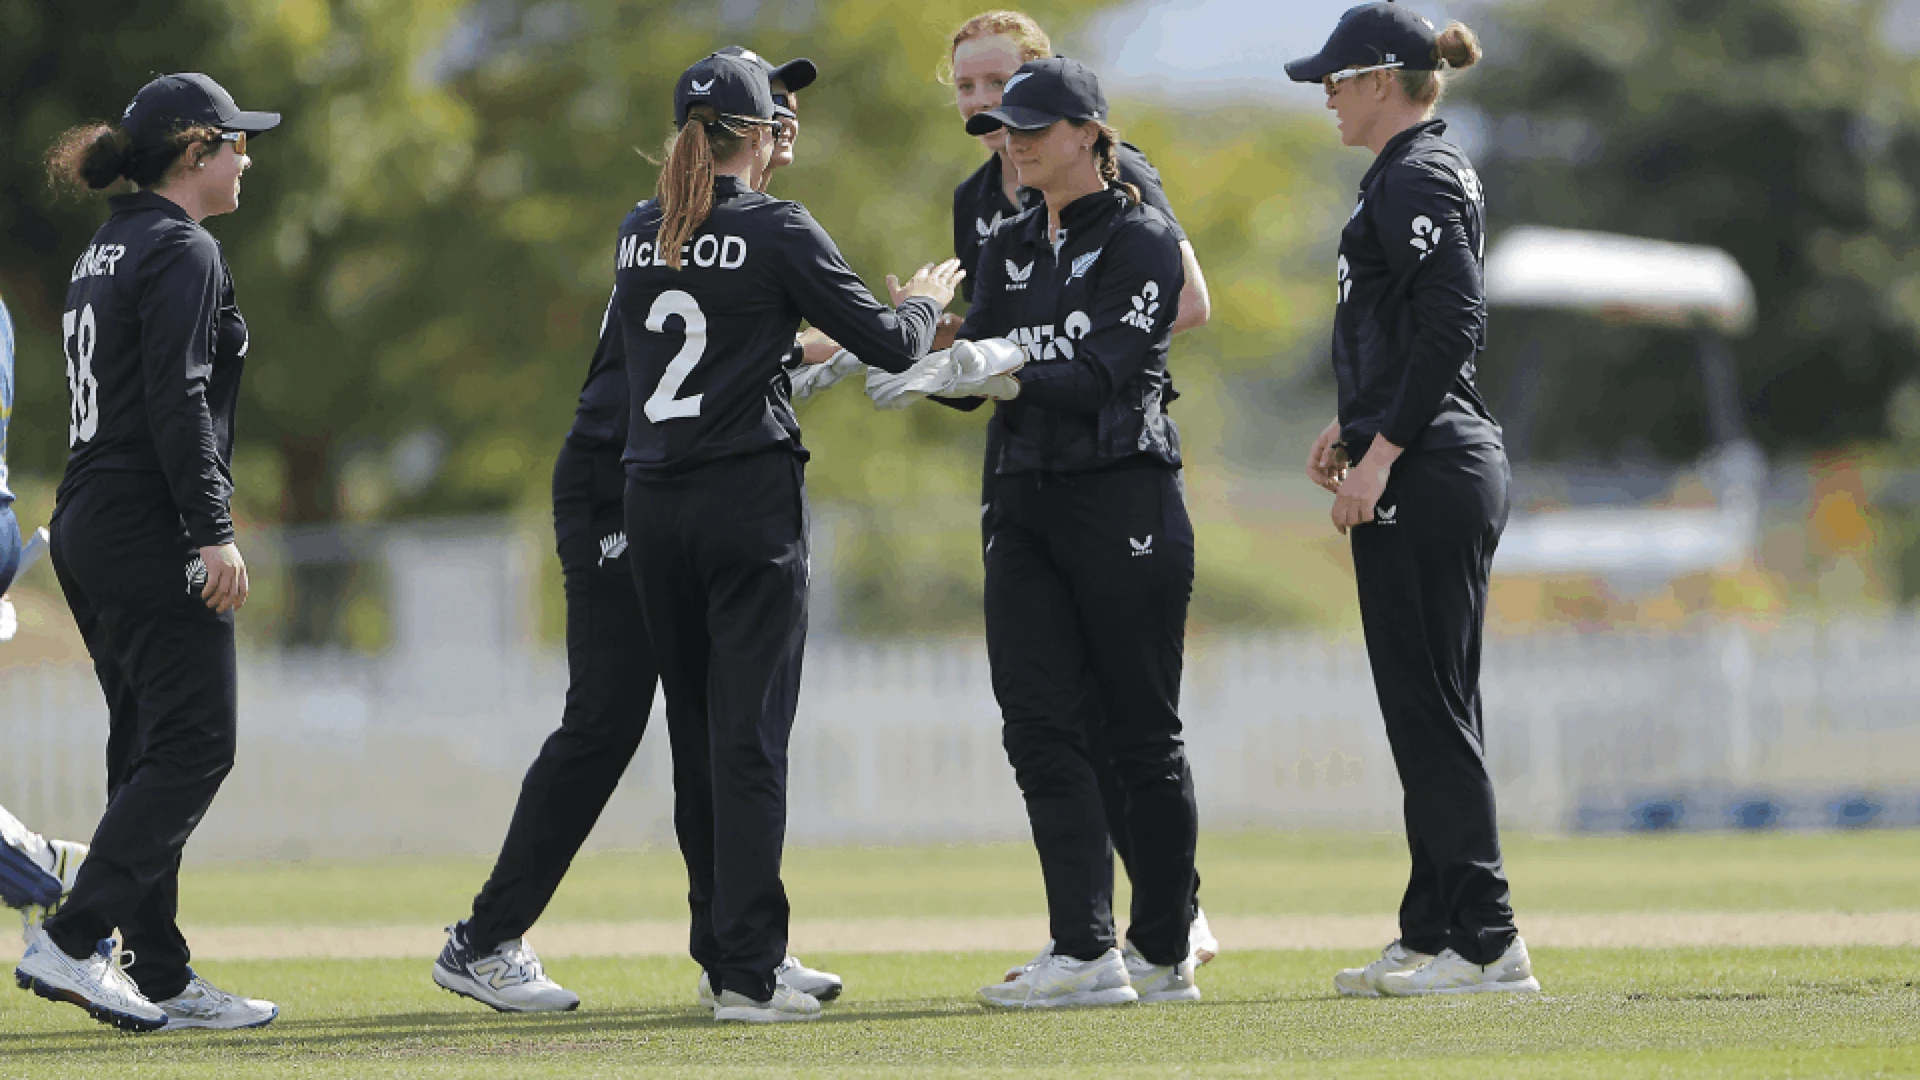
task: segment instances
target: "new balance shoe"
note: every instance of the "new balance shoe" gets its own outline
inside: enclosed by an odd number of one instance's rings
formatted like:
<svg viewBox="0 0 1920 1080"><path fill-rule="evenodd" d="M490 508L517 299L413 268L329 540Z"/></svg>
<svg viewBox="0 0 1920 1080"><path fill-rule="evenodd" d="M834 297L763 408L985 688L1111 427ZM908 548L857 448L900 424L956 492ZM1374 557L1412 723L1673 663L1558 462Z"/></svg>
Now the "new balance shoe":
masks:
<svg viewBox="0 0 1920 1080"><path fill-rule="evenodd" d="M154 1003L168 1016L164 1031L193 1029L234 1030L264 1027L278 1017L278 1008L274 1003L264 1000L244 998L217 988L189 969L190 983L179 995Z"/></svg>
<svg viewBox="0 0 1920 1080"><path fill-rule="evenodd" d="M1039 1008L1122 1005L1137 1001L1138 997L1119 949L1114 947L1095 960L1082 961L1068 955L1050 952L1031 968L1012 980L981 988L979 995L986 1004L1008 1008Z"/></svg>
<svg viewBox="0 0 1920 1080"><path fill-rule="evenodd" d="M1201 992L1195 982L1196 957L1191 954L1175 965L1166 966L1153 964L1129 942L1123 954L1123 960L1130 983L1140 1003L1188 1002L1201 1000Z"/></svg>
<svg viewBox="0 0 1920 1080"><path fill-rule="evenodd" d="M776 980L813 997L823 1004L837 999L843 991L843 982L839 975L806 967L796 956L788 955L775 970ZM697 994L700 1005L709 1010L717 1007L707 972L703 969L698 980Z"/></svg>
<svg viewBox="0 0 1920 1080"><path fill-rule="evenodd" d="M169 1022L168 1014L144 996L115 961L113 939L102 939L94 953L84 958L72 958L52 942L43 926L35 926L28 936L26 950L15 971L16 985L48 1000L73 1004L84 1009L93 1020L130 1032L149 1032L161 1029Z"/></svg>
<svg viewBox="0 0 1920 1080"><path fill-rule="evenodd" d="M1194 959L1198 965L1207 964L1217 956L1220 950L1220 944L1211 931L1205 913L1196 904L1194 917L1190 929L1190 948Z"/></svg>
<svg viewBox="0 0 1920 1080"><path fill-rule="evenodd" d="M1379 979L1388 973L1412 970L1434 959L1432 955L1419 952L1404 947L1400 940L1396 939L1383 949L1379 957L1363 967L1343 969L1334 976L1334 984L1340 995L1358 997L1380 997Z"/></svg>
<svg viewBox="0 0 1920 1080"><path fill-rule="evenodd" d="M1491 963L1482 965L1471 962L1450 949L1446 949L1428 962L1414 969L1387 973L1378 980L1378 991L1389 996L1416 996L1498 992L1539 993L1540 985L1531 970L1530 959L1524 942L1517 935L1508 948Z"/></svg>
<svg viewBox="0 0 1920 1080"><path fill-rule="evenodd" d="M714 1015L715 1021L761 1023L816 1021L822 1013L818 999L783 982L776 981L770 1000L759 1001L734 990L722 990L715 1003Z"/></svg>
<svg viewBox="0 0 1920 1080"><path fill-rule="evenodd" d="M545 1012L568 1011L578 1008L580 997L549 979L533 949L519 938L504 942L485 952L466 942L464 922L448 928L448 942L434 964L433 981L447 991L467 997L503 1012Z"/></svg>

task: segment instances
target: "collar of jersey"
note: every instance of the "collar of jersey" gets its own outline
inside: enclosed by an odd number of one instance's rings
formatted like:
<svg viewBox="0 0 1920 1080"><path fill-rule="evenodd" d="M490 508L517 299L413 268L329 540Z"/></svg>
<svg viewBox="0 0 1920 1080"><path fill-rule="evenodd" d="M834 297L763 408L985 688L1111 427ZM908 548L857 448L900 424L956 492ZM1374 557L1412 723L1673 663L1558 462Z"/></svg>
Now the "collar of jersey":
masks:
<svg viewBox="0 0 1920 1080"><path fill-rule="evenodd" d="M1118 212L1125 203L1125 197L1112 186L1104 190L1084 196L1069 204L1061 213L1061 223L1066 236L1062 251L1088 233L1093 226ZM1047 236L1048 216L1044 204L1038 204L1024 215L1030 219L1021 233L1022 242L1033 246L1052 247L1051 237Z"/></svg>
<svg viewBox="0 0 1920 1080"><path fill-rule="evenodd" d="M180 220L192 222L192 218L182 207L170 200L151 191L142 191L127 194L111 196L108 201L112 213L116 214L146 210L156 210Z"/></svg>
<svg viewBox="0 0 1920 1080"><path fill-rule="evenodd" d="M1437 137L1446 130L1446 121L1439 119L1431 119L1417 124L1394 136L1384 147L1361 181L1360 188L1365 191L1383 170L1403 157L1413 141L1430 136Z"/></svg>
<svg viewBox="0 0 1920 1080"><path fill-rule="evenodd" d="M737 176L729 174L717 174L714 179L714 190L716 196L724 197L749 193L750 189L743 179Z"/></svg>

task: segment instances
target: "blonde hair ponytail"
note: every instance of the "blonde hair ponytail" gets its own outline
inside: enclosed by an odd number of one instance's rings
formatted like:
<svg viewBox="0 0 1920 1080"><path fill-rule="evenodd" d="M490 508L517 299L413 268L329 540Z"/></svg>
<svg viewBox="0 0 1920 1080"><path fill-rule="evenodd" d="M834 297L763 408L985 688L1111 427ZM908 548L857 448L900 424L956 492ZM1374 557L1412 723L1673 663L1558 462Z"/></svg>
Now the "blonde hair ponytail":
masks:
<svg viewBox="0 0 1920 1080"><path fill-rule="evenodd" d="M1473 66L1482 58L1482 49L1475 33L1460 21L1451 21L1436 38L1434 58L1439 62L1439 69L1430 71L1401 70L1395 73L1406 97L1415 104L1429 106L1437 105L1445 93L1448 69L1457 71Z"/></svg>

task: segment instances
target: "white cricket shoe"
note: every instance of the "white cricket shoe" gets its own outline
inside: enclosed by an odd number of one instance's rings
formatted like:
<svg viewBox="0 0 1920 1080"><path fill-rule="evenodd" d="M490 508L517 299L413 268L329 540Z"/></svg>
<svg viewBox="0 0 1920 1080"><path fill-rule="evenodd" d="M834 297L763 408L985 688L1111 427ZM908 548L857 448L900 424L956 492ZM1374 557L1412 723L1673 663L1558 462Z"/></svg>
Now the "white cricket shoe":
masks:
<svg viewBox="0 0 1920 1080"><path fill-rule="evenodd" d="M130 1032L149 1032L163 1028L169 1021L169 1015L144 996L114 960L112 939L103 939L95 953L81 960L69 956L53 943L42 926L36 926L28 936L26 950L15 971L16 985L48 1000L71 1003L84 1009L94 1020Z"/></svg>
<svg viewBox="0 0 1920 1080"><path fill-rule="evenodd" d="M1204 912L1196 906L1194 919L1190 927L1190 948L1196 965L1204 965L1216 957L1220 950L1219 942L1212 933ZM1031 959L1007 969L1002 981L1012 982L1044 962L1053 955L1055 941L1049 940L1046 946Z"/></svg>
<svg viewBox="0 0 1920 1080"><path fill-rule="evenodd" d="M1217 956L1220 950L1220 944L1211 931L1205 913L1196 904L1194 917L1190 929L1190 948L1195 962L1200 965L1207 964Z"/></svg>
<svg viewBox="0 0 1920 1080"><path fill-rule="evenodd" d="M1333 981L1337 991L1342 995L1356 997L1380 997L1381 993L1378 983L1380 978L1388 973L1410 971L1435 959L1432 955L1411 950L1403 946L1400 940L1396 939L1383 949L1379 957L1363 967L1343 969L1336 974Z"/></svg>
<svg viewBox="0 0 1920 1080"><path fill-rule="evenodd" d="M776 980L811 996L823 1004L837 999L844 990L843 980L835 974L806 967L796 956L788 955L775 970ZM710 1010L716 1007L710 978L704 968L699 976L697 992L698 1000L703 1008Z"/></svg>
<svg viewBox="0 0 1920 1080"><path fill-rule="evenodd" d="M1130 942L1124 951L1123 960L1130 983L1140 1003L1188 1002L1201 1000L1201 992L1195 982L1196 957L1190 954L1178 964L1169 966L1155 965L1141 954Z"/></svg>
<svg viewBox="0 0 1920 1080"><path fill-rule="evenodd" d="M218 989L189 969L191 979L188 985L179 995L155 1003L168 1016L164 1031L194 1029L234 1030L264 1027L278 1017L278 1008L273 1002L243 997Z"/></svg>
<svg viewBox="0 0 1920 1080"><path fill-rule="evenodd" d="M986 1004L1010 1008L1038 1008L1121 1005L1138 1001L1119 948L1112 948L1095 960L1083 961L1067 955L1050 952L1030 969L1013 980L981 988L979 995Z"/></svg>
<svg viewBox="0 0 1920 1080"><path fill-rule="evenodd" d="M733 990L722 990L715 1003L714 1015L715 1021L761 1023L817 1021L821 1014L821 1005L814 997L783 982L776 981L770 999L761 1002Z"/></svg>
<svg viewBox="0 0 1920 1080"><path fill-rule="evenodd" d="M1415 996L1493 992L1539 992L1541 987L1531 970L1530 960L1524 941L1517 936L1508 948L1494 962L1484 965L1472 963L1448 948L1427 963L1411 970L1386 973L1378 981L1378 991L1389 996Z"/></svg>
<svg viewBox="0 0 1920 1080"><path fill-rule="evenodd" d="M521 938L503 942L490 951L480 952L465 941L464 923L448 928L449 939L433 968L434 982L448 991L480 1002L502 1012L543 1012L570 1011L577 1008L581 999L546 976L539 957Z"/></svg>
<svg viewBox="0 0 1920 1080"><path fill-rule="evenodd" d="M1054 955L1055 942L1051 939L1034 957L1027 961L1009 968L1004 974L1003 982L1011 983L1044 963Z"/></svg>

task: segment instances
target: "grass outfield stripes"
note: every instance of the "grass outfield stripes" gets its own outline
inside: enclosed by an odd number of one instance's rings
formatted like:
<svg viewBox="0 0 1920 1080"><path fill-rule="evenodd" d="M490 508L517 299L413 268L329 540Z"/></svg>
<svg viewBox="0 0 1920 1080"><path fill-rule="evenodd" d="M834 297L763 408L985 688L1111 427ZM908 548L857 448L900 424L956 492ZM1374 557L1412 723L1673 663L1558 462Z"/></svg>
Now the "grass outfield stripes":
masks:
<svg viewBox="0 0 1920 1080"><path fill-rule="evenodd" d="M465 911L489 864L485 858L190 867L183 878L183 917L212 943L222 934L338 936L342 941L390 932L423 933L419 954L409 959L224 959L210 947L197 964L225 988L277 1000L283 1015L260 1032L123 1037L61 1007L0 985L0 1076L1096 1076L1703 1077L1920 1076L1920 948L1898 943L1920 915L1920 833L1517 839L1508 846L1521 929L1537 925L1536 969L1548 993L1527 1000L1499 996L1416 1001L1340 1000L1329 978L1339 966L1363 962L1379 947L1363 930L1348 948L1253 949L1278 942L1251 928L1378 926L1387 935L1406 869L1399 838L1378 836L1222 835L1202 838L1203 897L1227 952L1202 971L1205 1002L1047 1015L988 1013L972 1000L976 989L1039 945L1045 930L1037 868L1029 845L790 852L788 883L800 929L819 918L850 926L921 926L925 937L967 952L891 952L871 934L839 951L794 941L809 963L839 971L848 993L819 1024L744 1029L718 1026L692 1006L696 968L684 957L595 955L592 935L548 969L586 1003L580 1012L550 1017L499 1016L431 984L432 930ZM667 932L684 920L684 874L672 851L609 853L577 862L543 926L550 931L593 922ZM1791 928L1794 935L1847 932L1881 945L1738 948L1740 926ZM1583 922L1608 929L1605 944L1649 934L1708 933L1719 947L1584 947L1601 941L1572 934ZM1013 928L1004 949L960 931L987 924Z"/></svg>
<svg viewBox="0 0 1920 1080"><path fill-rule="evenodd" d="M87 1022L78 1009L49 1007L18 992L0 999L0 1073L7 1075L275 1076L636 1075L964 1076L1177 1073L1231 1076L1400 1076L1417 1060L1420 1076L1758 1076L1909 1075L1920 1069L1920 949L1576 950L1540 949L1535 963L1549 992L1534 998L1489 997L1415 1001L1338 999L1326 979L1351 953L1299 952L1229 954L1203 972L1204 1003L1048 1014L988 1013L967 996L1018 954L826 956L848 980L848 997L822 1023L749 1029L717 1026L692 1007L694 968L686 960L570 961L557 973L586 999L581 1012L549 1017L500 1016L433 988L425 960L231 963L207 966L218 983L279 999L286 1011L273 1028L251 1033L121 1037Z"/></svg>
<svg viewBox="0 0 1920 1080"><path fill-rule="evenodd" d="M1519 913L1815 911L1886 912L1920 909L1920 830L1826 834L1698 834L1508 839L1506 854ZM182 883L182 921L191 925L442 925L463 915L489 871L488 858L394 858L373 861L190 865ZM913 847L790 849L785 876L796 917L1013 916L1045 911L1036 858L1029 843ZM1387 915L1396 912L1408 865L1403 838L1383 835L1247 833L1203 835L1199 855L1203 901L1210 915ZM677 850L590 854L577 860L545 917L563 923L685 919L686 880ZM1123 873L1116 910L1126 909Z"/></svg>

